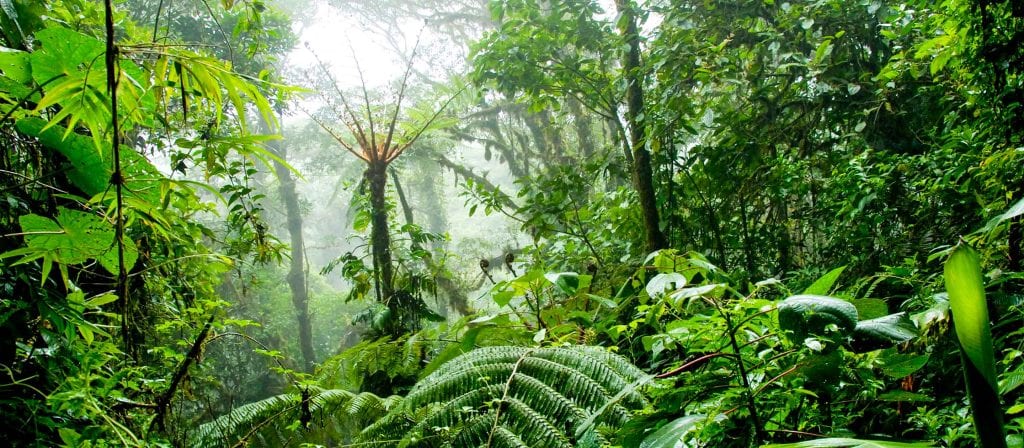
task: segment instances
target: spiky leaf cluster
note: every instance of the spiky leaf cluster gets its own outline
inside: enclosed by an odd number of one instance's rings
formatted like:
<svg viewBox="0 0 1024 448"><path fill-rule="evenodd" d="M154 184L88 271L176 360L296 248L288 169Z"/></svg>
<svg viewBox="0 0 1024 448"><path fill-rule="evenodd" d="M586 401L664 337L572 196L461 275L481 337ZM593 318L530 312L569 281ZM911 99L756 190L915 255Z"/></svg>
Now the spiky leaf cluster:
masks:
<svg viewBox="0 0 1024 448"><path fill-rule="evenodd" d="M643 406L645 399L634 389L647 376L623 358L600 348L583 346L548 348L499 346L478 349L454 359L420 381L406 398L402 406L364 431L362 438L375 441L391 440L390 446L413 447L474 447L479 446L504 447L573 447L600 443L604 440L596 429L601 426L618 427L628 419L631 410Z"/></svg>

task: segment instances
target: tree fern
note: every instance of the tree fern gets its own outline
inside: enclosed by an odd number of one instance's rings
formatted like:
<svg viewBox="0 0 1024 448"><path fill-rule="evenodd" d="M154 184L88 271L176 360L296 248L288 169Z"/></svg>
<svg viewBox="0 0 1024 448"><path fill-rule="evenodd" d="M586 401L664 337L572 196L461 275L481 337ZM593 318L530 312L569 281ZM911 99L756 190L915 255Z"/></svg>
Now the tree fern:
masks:
<svg viewBox="0 0 1024 448"><path fill-rule="evenodd" d="M297 446L304 441L330 439L345 439L356 433L366 425L384 415L401 402L401 397L382 398L369 393L357 393L336 389L325 390L310 388L307 393L286 393L241 406L214 420L199 426L191 436L189 446L196 447L222 447L243 446L247 444L268 447L280 447Z"/></svg>
<svg viewBox="0 0 1024 448"><path fill-rule="evenodd" d="M364 431L363 439L384 442L388 446L517 447L571 447L602 443L604 438L590 424L618 427L628 419L631 410L645 405L644 398L634 390L634 384L647 377L644 373L624 359L599 348L575 347L534 349L521 347L488 347L473 351L452 360L418 382L399 408Z"/></svg>

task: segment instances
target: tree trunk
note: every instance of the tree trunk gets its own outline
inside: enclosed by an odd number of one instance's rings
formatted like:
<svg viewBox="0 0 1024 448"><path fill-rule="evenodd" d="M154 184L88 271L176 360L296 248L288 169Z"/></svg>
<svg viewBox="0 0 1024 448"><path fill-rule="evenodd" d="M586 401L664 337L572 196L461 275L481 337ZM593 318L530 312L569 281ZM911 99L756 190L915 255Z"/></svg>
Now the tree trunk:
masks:
<svg viewBox="0 0 1024 448"><path fill-rule="evenodd" d="M568 102L573 119L579 147L579 157L582 161L586 161L593 155L595 146L592 132L592 121L589 115L584 111L578 99L570 96Z"/></svg>
<svg viewBox="0 0 1024 448"><path fill-rule="evenodd" d="M616 9L622 17L619 29L628 48L623 57L623 71L627 83L626 100L627 104L626 119L630 129L630 144L632 148L633 164L632 176L634 185L637 191L643 215L647 251L651 252L667 247L667 241L659 226L660 222L653 182L651 156L645 146L647 129L643 124L643 92L640 73L640 39L636 22L635 4L629 0L615 0Z"/></svg>
<svg viewBox="0 0 1024 448"><path fill-rule="evenodd" d="M315 355L312 342L312 327L308 307L308 291L304 266L305 257L304 252L304 242L302 233L303 225L298 196L294 181L289 170L280 163L275 162L274 167L279 183L279 191L285 206L291 247L290 254L291 258L287 280L292 296L292 300L298 324L300 349L302 353L305 372L312 373L315 362ZM286 160L286 151L277 141L273 141L267 146L283 160Z"/></svg>
<svg viewBox="0 0 1024 448"><path fill-rule="evenodd" d="M467 315L471 312L468 307L468 297L454 282L447 271L442 272L441 268L434 262L433 258L428 257L424 261L437 286L448 296L448 302L438 301L439 314L444 317L448 317L448 303L450 303L463 315ZM412 209L406 198L402 187L396 172L392 169L390 173L397 193L406 223L410 225L415 224ZM432 186L425 186L424 191L429 192L428 196L432 197L435 205L440 205ZM432 249L436 252L441 247L435 243ZM418 249L418 244L413 240L413 247ZM409 233L411 240L414 234Z"/></svg>
<svg viewBox="0 0 1024 448"><path fill-rule="evenodd" d="M366 176L370 189L371 223L371 244L378 301L388 304L394 291L393 284L393 271L388 224L388 216L386 198L387 170L387 163L382 161L376 161L368 164Z"/></svg>

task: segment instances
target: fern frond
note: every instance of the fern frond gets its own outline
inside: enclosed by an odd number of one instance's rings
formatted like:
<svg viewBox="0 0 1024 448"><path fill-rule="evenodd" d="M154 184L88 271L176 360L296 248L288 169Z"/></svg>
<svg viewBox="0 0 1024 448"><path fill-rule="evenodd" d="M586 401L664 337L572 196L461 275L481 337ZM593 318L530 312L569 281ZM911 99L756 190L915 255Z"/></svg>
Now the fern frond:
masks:
<svg viewBox="0 0 1024 448"><path fill-rule="evenodd" d="M614 427L628 420L630 410L644 406L645 400L635 389L635 383L647 376L623 358L601 349L588 347L536 348L498 346L482 348L454 358L420 381L407 396L403 405L363 433L364 441L405 432L399 447L473 447L484 446L558 448L578 447L577 432L593 440L604 440L589 425L596 423Z"/></svg>
<svg viewBox="0 0 1024 448"><path fill-rule="evenodd" d="M297 407L300 401L297 394L282 394L235 408L231 412L212 421L199 426L196 432L192 436L190 446L199 447L210 447L231 446L256 427L275 418L281 414L286 413Z"/></svg>
<svg viewBox="0 0 1024 448"><path fill-rule="evenodd" d="M382 398L370 393L355 393L337 389L322 389L311 387L308 391L308 401L303 405L302 393L286 393L238 407L227 414L200 426L190 439L190 447L216 447L233 446L244 441L258 442L258 446L293 446L305 441L317 439L321 430L332 429L338 432L354 435L365 425L380 418L400 403L401 397ZM301 428L298 423L306 409L313 420L311 429Z"/></svg>

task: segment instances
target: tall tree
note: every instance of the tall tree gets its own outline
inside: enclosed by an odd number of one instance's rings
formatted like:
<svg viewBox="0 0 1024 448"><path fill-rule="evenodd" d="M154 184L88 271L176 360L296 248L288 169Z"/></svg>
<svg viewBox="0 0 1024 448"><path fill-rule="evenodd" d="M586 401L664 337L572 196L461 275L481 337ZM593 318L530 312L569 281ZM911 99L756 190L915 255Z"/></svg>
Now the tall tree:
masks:
<svg viewBox="0 0 1024 448"><path fill-rule="evenodd" d="M407 123L400 123L409 91L409 83L415 50L400 81L393 104L374 107L361 72L363 108L358 113L346 95L329 74L327 69L321 61L320 67L331 79L341 107L333 118L342 122L350 135L345 135L333 125L313 115L313 119L347 151L365 164L364 180L369 190L371 221L371 231L370 242L374 274L374 284L377 301L387 306L395 317L402 303L395 296L395 278L388 219L387 194L387 173L389 165L411 147L435 122L457 95L452 95L437 106L429 117L420 123L411 120Z"/></svg>
<svg viewBox="0 0 1024 448"><path fill-rule="evenodd" d="M299 335L299 344L303 359L304 371L312 373L316 360L312 340L312 325L308 307L309 297L305 264L305 248L303 234L303 220L296 185L290 169L283 162L287 161L287 150L277 139L268 143L268 148L279 157L280 161L274 161L274 170L279 183L279 191L286 210L287 226L290 238L290 259L287 280L292 297L292 301L295 311Z"/></svg>
<svg viewBox="0 0 1024 448"><path fill-rule="evenodd" d="M638 195L643 217L647 250L652 251L666 248L668 244L665 236L661 229L652 172L651 155L647 149L648 133L645 124L643 85L643 69L641 65L640 35L638 30L636 4L630 0L616 0L615 5L620 17L618 24L620 33L626 44L624 51L622 64L623 76L626 83L626 119L629 129L629 142L633 158L632 175L633 183Z"/></svg>

